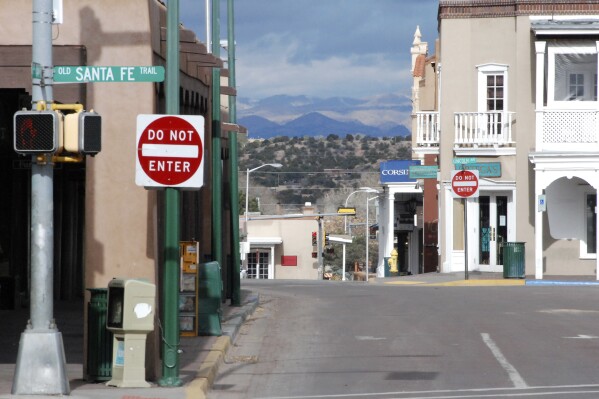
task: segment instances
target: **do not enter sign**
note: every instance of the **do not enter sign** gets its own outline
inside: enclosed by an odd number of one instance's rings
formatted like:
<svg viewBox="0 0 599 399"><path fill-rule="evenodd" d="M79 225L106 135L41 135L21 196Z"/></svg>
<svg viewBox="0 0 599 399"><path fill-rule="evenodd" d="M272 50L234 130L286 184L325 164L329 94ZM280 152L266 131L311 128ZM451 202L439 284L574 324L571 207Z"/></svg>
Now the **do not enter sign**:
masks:
<svg viewBox="0 0 599 399"><path fill-rule="evenodd" d="M166 187L199 188L203 186L203 155L204 121L203 116L177 115L138 115L137 120L136 182L137 185L147 187Z"/></svg>
<svg viewBox="0 0 599 399"><path fill-rule="evenodd" d="M479 174L477 170L453 170L452 173L452 178L451 182L453 195L454 198L462 198L479 197Z"/></svg>

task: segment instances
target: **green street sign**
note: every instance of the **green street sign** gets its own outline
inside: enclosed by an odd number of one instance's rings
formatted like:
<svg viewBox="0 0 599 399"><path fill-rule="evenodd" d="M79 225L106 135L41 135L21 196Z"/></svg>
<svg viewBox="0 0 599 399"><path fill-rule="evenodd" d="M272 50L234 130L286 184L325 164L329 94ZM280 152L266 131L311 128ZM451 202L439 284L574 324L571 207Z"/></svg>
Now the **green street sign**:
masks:
<svg viewBox="0 0 599 399"><path fill-rule="evenodd" d="M437 174L439 170L437 165L428 166L418 165L410 165L409 168L409 179L423 179L432 178L437 179Z"/></svg>
<svg viewBox="0 0 599 399"><path fill-rule="evenodd" d="M35 62L33 62L31 66L32 76L33 79L41 79L42 75L42 68L40 64Z"/></svg>
<svg viewBox="0 0 599 399"><path fill-rule="evenodd" d="M476 163L478 159L474 158L453 158L453 164L456 165L469 164Z"/></svg>
<svg viewBox="0 0 599 399"><path fill-rule="evenodd" d="M465 164L460 167L466 170L477 170L479 173L479 177L501 177L501 163L497 162L493 162L491 163L475 163Z"/></svg>
<svg viewBox="0 0 599 399"><path fill-rule="evenodd" d="M80 83L103 82L160 82L164 81L165 75L165 69L161 66L54 66L54 82L59 83Z"/></svg>

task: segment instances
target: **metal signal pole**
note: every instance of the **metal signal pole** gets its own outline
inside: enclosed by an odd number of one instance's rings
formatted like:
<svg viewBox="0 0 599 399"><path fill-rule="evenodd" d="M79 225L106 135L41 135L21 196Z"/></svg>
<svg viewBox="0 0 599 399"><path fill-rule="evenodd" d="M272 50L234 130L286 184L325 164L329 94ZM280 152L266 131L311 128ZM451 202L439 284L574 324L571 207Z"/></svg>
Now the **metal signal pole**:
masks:
<svg viewBox="0 0 599 399"><path fill-rule="evenodd" d="M20 395L45 394L50 395L68 395L70 391L69 382L66 372L66 364L62 336L56 326L53 316L53 280L54 240L53 173L52 154L32 155L31 200L31 276L30 299L30 319L25 330L21 335L11 394ZM32 0L32 65L40 65L42 74L39 81L32 79L32 100L34 108L53 101L53 77L52 38L53 0Z"/></svg>
<svg viewBox="0 0 599 399"><path fill-rule="evenodd" d="M163 303L164 325L162 344L162 377L158 383L163 386L179 386L183 383L179 376L179 344L180 340L179 321L179 249L180 213L179 200L180 194L177 188L165 188L165 205L164 272L163 291ZM180 114L179 104L179 0L169 0L167 7L167 27L166 92L166 113L172 115Z"/></svg>

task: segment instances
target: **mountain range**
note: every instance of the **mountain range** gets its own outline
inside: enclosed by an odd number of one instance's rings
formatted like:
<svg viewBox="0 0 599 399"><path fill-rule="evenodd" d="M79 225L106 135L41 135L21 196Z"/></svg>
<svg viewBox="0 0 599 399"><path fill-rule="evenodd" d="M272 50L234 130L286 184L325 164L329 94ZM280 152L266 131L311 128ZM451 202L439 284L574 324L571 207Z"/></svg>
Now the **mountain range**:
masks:
<svg viewBox="0 0 599 399"><path fill-rule="evenodd" d="M274 96L255 101L244 98L239 98L237 107L238 117L238 123L248 128L248 137L265 139L279 136L298 137L310 136L315 137L334 134L344 138L347 134L379 137L392 136L407 136L411 134L406 125L410 125L411 104L409 99L391 94L364 99L342 97L320 98L282 95Z"/></svg>

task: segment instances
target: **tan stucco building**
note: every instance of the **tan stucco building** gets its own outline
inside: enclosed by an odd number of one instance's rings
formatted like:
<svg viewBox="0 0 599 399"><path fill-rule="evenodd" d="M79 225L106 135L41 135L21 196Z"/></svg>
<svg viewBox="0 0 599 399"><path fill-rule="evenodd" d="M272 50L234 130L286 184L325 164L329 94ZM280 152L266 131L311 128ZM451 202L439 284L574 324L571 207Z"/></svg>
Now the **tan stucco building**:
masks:
<svg viewBox="0 0 599 399"><path fill-rule="evenodd" d="M136 124L137 114L165 114L165 82L102 83L54 84L53 101L63 103L80 103L102 115L102 151L95 157L88 157L84 163L55 165L54 181L55 217L54 285L56 299L88 301L87 288L105 288L113 277L144 279L157 284L159 304L163 257L164 191L148 190L135 185ZM12 148L12 116L18 109L31 108L32 14L31 2L5 0L0 19L0 183L4 188L0 204L0 275L3 291L0 307L9 308L26 304L30 277L29 258L30 171L27 158L17 155ZM166 7L158 0L103 1L63 0L63 23L53 27L53 65L122 66L164 66L166 57ZM180 27L180 113L205 116L204 155L204 185L200 190L181 192L181 241L196 240L200 242L200 261L213 260L212 246L211 179L212 142L211 91L213 67L222 68L222 62L207 53L205 45L198 41L193 32ZM229 211L223 211L223 258L231 257ZM159 365L158 338L156 334L150 354L149 378L155 379ZM227 140L224 136L219 158L223 159L223 187L228 186ZM226 292L230 289L230 264L222 266ZM221 188L224 202L229 200L228 194Z"/></svg>
<svg viewBox="0 0 599 399"><path fill-rule="evenodd" d="M312 245L312 233L318 234L318 220L316 207L311 206L303 206L301 215L274 216L248 215L248 221L244 217L240 219L240 224L245 224L247 230L246 245L243 264L243 276L252 279L297 279L316 280L319 276L318 258L313 256L317 248Z"/></svg>
<svg viewBox="0 0 599 399"><path fill-rule="evenodd" d="M438 157L440 174L438 179L440 272L463 271L466 263L470 270L498 272L503 270L506 249L510 244L525 248L525 273L540 279L547 275L598 275L596 198L598 186L599 139L597 133L597 35L599 31L599 1L554 2L550 1L460 1L440 0L439 5L439 39L434 57L423 57L414 87L419 100L414 109L413 149L418 158L431 153ZM451 182L452 172L463 167L479 170L479 197L465 200L454 198ZM418 30L412 54L421 48Z"/></svg>

